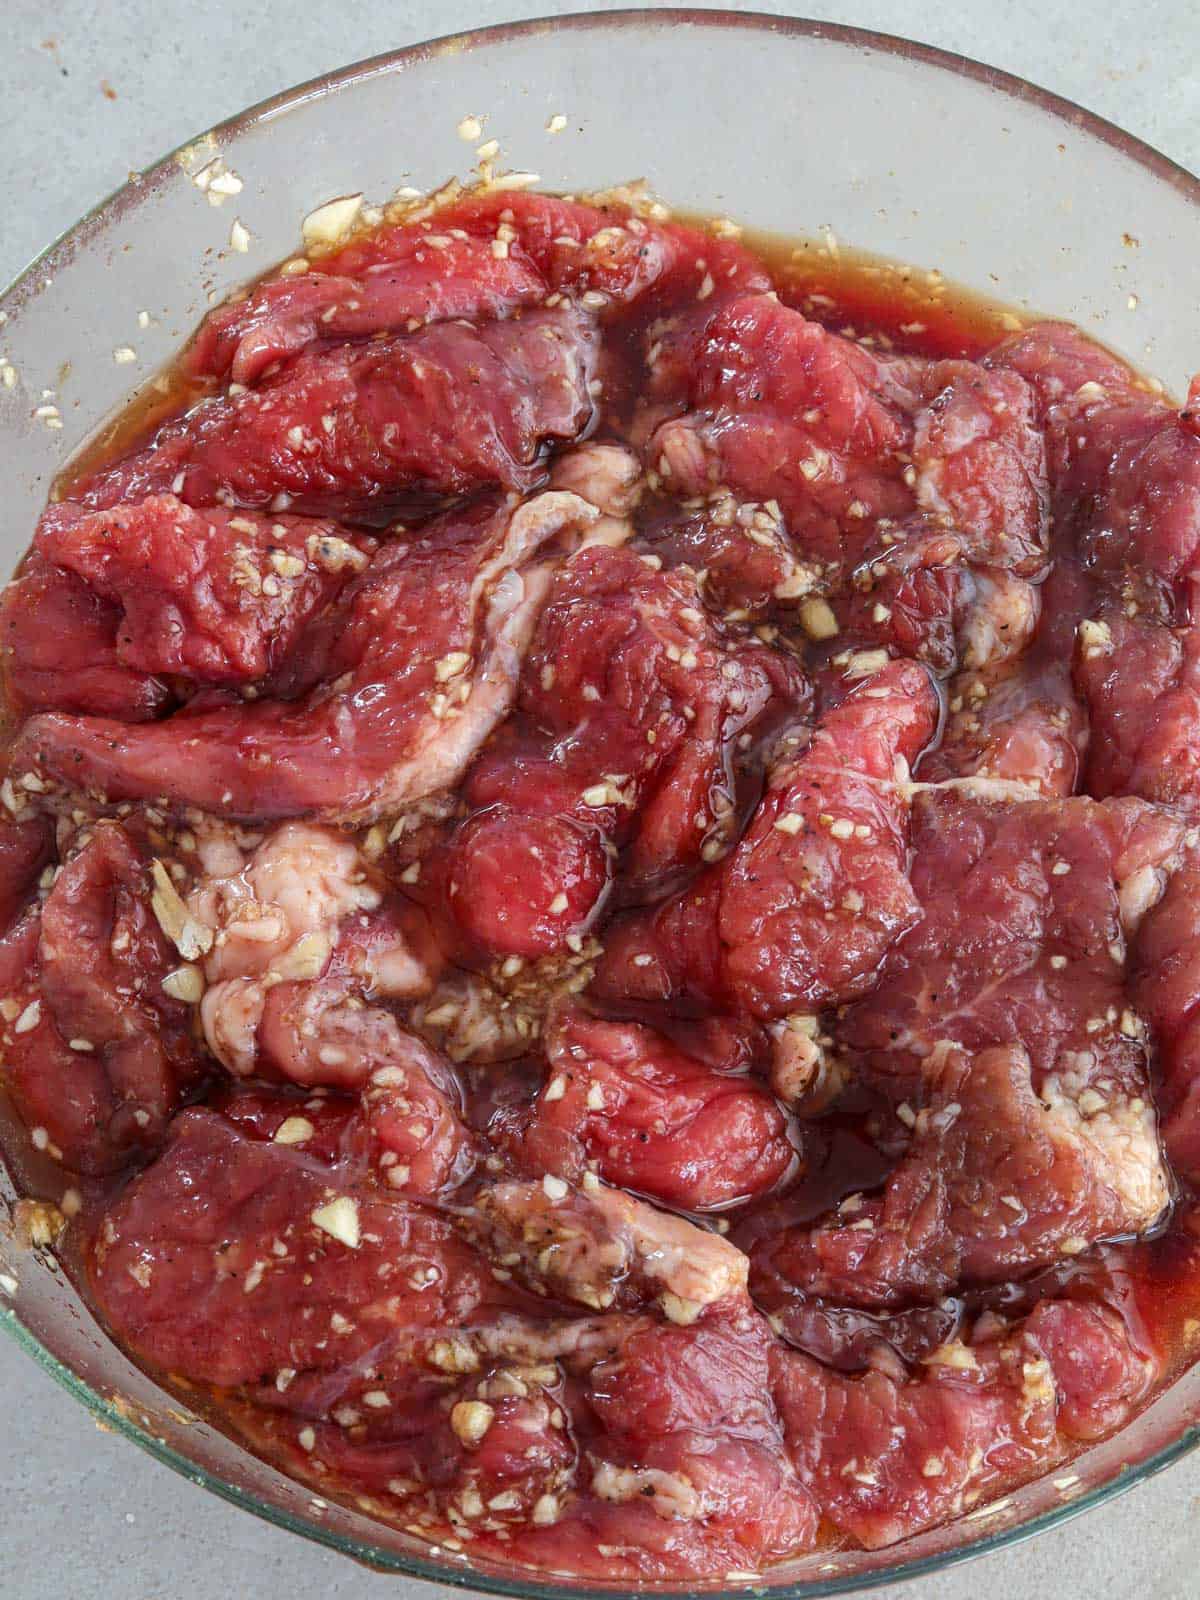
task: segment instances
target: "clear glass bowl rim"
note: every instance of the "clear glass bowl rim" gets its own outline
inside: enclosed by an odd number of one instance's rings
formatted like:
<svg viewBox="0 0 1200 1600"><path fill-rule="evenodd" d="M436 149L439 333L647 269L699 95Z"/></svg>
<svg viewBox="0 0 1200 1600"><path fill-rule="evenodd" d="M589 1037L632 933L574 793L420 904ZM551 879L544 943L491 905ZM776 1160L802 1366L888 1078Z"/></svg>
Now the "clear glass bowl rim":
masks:
<svg viewBox="0 0 1200 1600"><path fill-rule="evenodd" d="M1094 1509L1161 1472L1200 1446L1200 1425L1186 1426L1175 1439L1086 1493L1014 1525L929 1556L895 1563L864 1573L773 1584L768 1570L759 1582L638 1589L552 1581L514 1572L511 1576L389 1549L323 1527L318 1520L295 1515L204 1469L136 1423L120 1405L96 1390L52 1354L11 1310L0 1310L0 1327L107 1428L122 1435L190 1481L274 1525L324 1545L373 1569L519 1600L613 1600L648 1592L680 1600L727 1600L760 1593L777 1600L816 1600L820 1597L852 1594L937 1573L976 1557L1006 1549ZM547 28L616 35L624 28L648 24L755 31L836 42L927 65L980 82L1000 94L1036 107L1110 146L1180 192L1200 212L1200 179L1146 142L1065 97L963 55L898 36L837 23L759 12L679 7L623 9L534 18L436 37L362 60L311 79L261 101L185 141L104 198L35 257L0 294L8 299L53 265L59 251L83 241L109 214L121 211L134 190L168 170L179 154L211 134L220 142L269 121L295 105L415 61L434 48L473 50L534 35Z"/></svg>

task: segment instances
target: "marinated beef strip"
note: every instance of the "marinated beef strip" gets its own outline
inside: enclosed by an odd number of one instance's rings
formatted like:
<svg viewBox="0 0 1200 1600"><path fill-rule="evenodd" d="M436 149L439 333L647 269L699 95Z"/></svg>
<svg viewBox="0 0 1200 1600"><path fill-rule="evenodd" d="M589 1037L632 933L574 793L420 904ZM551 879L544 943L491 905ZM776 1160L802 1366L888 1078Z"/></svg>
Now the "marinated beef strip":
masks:
<svg viewBox="0 0 1200 1600"><path fill-rule="evenodd" d="M309 691L293 699L264 698L184 710L158 723L139 726L49 714L26 723L12 763L118 802L164 795L176 803L254 819L312 814L344 822L367 821L456 786L475 752L506 716L515 697L520 667L559 560L600 520L597 509L573 494L555 490L514 505L508 498L480 500L464 511L447 513L414 539L388 541L299 649L309 657L296 668Z"/></svg>

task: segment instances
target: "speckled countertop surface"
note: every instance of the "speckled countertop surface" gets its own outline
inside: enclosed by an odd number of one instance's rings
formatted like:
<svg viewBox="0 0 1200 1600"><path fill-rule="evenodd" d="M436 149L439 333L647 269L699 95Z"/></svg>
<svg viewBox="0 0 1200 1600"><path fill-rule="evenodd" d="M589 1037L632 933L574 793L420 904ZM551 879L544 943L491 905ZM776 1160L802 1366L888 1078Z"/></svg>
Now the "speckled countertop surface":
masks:
<svg viewBox="0 0 1200 1600"><path fill-rule="evenodd" d="M519 17L607 7L539 0L339 0L336 5L257 0L251 5L217 5L211 0L0 0L4 45L0 59L7 153L1 173L0 281L8 281L33 254L127 175L192 133L279 89L355 59L438 34ZM332 1553L292 1538L194 1488L120 1439L97 1431L88 1415L8 1340L0 1340L0 1595L16 1600L222 1600L279 1596L291 1600L419 1600L433 1588L366 1572ZM753 9L806 14L914 37L988 61L1065 94L1140 135L1192 170L1200 170L1200 15L1194 0L1155 0L1083 8L1074 0L858 0L854 6L797 2L795 8L763 3ZM1195 1456L1100 1511L1011 1551L914 1585L879 1592L881 1599L964 1600L981 1595L1069 1600L1195 1600L1200 1590L1200 1456Z"/></svg>

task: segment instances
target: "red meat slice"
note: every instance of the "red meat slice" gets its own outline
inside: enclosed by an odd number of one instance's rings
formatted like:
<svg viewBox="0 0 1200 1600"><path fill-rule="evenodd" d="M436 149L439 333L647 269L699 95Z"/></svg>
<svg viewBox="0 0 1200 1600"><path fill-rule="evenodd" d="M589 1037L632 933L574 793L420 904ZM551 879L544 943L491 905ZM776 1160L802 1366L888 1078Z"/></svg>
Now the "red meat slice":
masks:
<svg viewBox="0 0 1200 1600"><path fill-rule="evenodd" d="M913 442L909 417L916 404L908 364L882 361L765 295L736 298L705 322L685 325L674 348L652 360L659 389L669 392L683 381L690 415L660 424L646 443L646 459L675 492L696 496L723 485L751 499L778 504L794 549L830 581L831 572L858 561L880 518L899 519L913 510L914 497L900 458Z"/></svg>
<svg viewBox="0 0 1200 1600"><path fill-rule="evenodd" d="M1013 370L1034 390L1040 420L1046 421L1056 407L1073 400L1081 388L1093 383L1116 395L1123 394L1140 381L1132 369L1071 324L1049 321L1036 324L1000 344L984 358L985 367Z"/></svg>
<svg viewBox="0 0 1200 1600"><path fill-rule="evenodd" d="M155 495L139 502L89 514L70 504L53 507L42 519L35 543L43 558L83 579L92 593L120 608L116 650L121 664L142 673L176 675L207 684L242 683L266 677L292 649L310 619L339 592L349 577L367 565L371 541L348 542L335 523L286 515L269 517L257 512L195 511L172 495Z"/></svg>
<svg viewBox="0 0 1200 1600"><path fill-rule="evenodd" d="M438 893L444 888L457 926L479 954L536 958L561 949L569 935L581 936L596 918L610 882L610 859L601 830L566 815L533 816L506 803L479 810L464 823L447 846L447 858L433 877Z"/></svg>
<svg viewBox="0 0 1200 1600"><path fill-rule="evenodd" d="M1086 719L1075 702L1066 668L1039 670L1019 661L1014 667L1007 667L991 681L972 671L952 683L951 708L940 744L921 765L919 777L932 782L962 778L988 779L1019 786L1048 798L1067 797L1076 791L1081 765L1081 750L1087 742Z"/></svg>
<svg viewBox="0 0 1200 1600"><path fill-rule="evenodd" d="M475 1553L501 1557L515 1529L521 1533L523 1562L529 1560L526 1537L557 1517L572 1498L578 1454L564 1403L565 1384L554 1362L491 1362L485 1357L467 1377L386 1360L363 1373L352 1367L292 1382L281 1396L265 1385L260 1402L285 1415L271 1429L273 1454L282 1446L294 1472L308 1476L313 1462L296 1435L307 1423L314 1458L365 1499L364 1490L376 1499L376 1507L390 1517L419 1515L428 1537L436 1518L448 1538L465 1532Z"/></svg>
<svg viewBox="0 0 1200 1600"><path fill-rule="evenodd" d="M1169 589L1191 574L1200 545L1200 439L1184 413L1169 410L1162 400L1146 394L1110 397L1103 391L1097 396L1088 395L1063 410L1061 425L1065 440L1058 465L1056 491L1063 503L1074 508L1070 519L1081 558L1098 573L1114 581L1149 570Z"/></svg>
<svg viewBox="0 0 1200 1600"><path fill-rule="evenodd" d="M725 846L737 800L737 765L750 765L761 737L806 708L806 685L796 661L719 627L706 612L693 576L663 572L629 551L587 550L563 569L541 623L524 676L521 702L530 715L556 738L553 760L581 784L576 806L581 817L599 820L624 843L633 821L631 852L624 865L628 876L649 884ZM588 792L598 784L611 792L605 798Z"/></svg>
<svg viewBox="0 0 1200 1600"><path fill-rule="evenodd" d="M634 1332L615 1355L595 1365L589 1375L583 1401L603 1425L604 1434L595 1446L590 1489L596 1500L584 1513L599 1543L643 1548L642 1571L654 1571L660 1562L669 1570L714 1571L757 1566L809 1546L816 1536L817 1512L810 1494L793 1470L784 1448L780 1420L771 1398L770 1334L761 1318L747 1308L711 1318L693 1327L650 1327Z"/></svg>
<svg viewBox="0 0 1200 1600"><path fill-rule="evenodd" d="M482 896L455 896L456 914L484 949L526 954L546 948L595 912L609 873L604 840L622 849L620 892L639 897L668 886L688 869L728 849L741 801L741 780L754 770L764 738L807 707L807 687L798 662L711 620L692 573L662 571L630 551L597 546L582 551L561 569L529 655L522 681L522 707L542 731L495 742L468 778L465 795L471 806L492 808L480 822L468 823L451 846L451 879L461 884L480 829L486 828L490 856ZM521 876L540 887L526 917L488 888ZM534 848L543 853L537 874L531 876L527 858ZM561 893L568 901L556 914L548 910Z"/></svg>
<svg viewBox="0 0 1200 1600"><path fill-rule="evenodd" d="M753 256L736 244L682 225L647 222L621 206L599 207L542 195L506 193L452 204L420 220L385 228L316 260L308 272L278 277L256 287L247 297L210 313L190 353L191 370L252 385L272 363L316 340L364 338L449 319L494 319L543 300L552 291L600 294L623 305L649 297L656 303L697 293L709 278L718 291L770 288L769 278Z"/></svg>
<svg viewBox="0 0 1200 1600"><path fill-rule="evenodd" d="M366 1006L343 975L334 975L310 982L284 982L269 989L258 1031L259 1056L255 1066L262 1076L303 1084L332 1084L359 1088L359 1108L346 1140L366 1154L390 1186L407 1195L425 1197L440 1194L461 1182L475 1162L473 1143L461 1119L461 1089L450 1063L399 1024L390 1012L378 1006Z"/></svg>
<svg viewBox="0 0 1200 1600"><path fill-rule="evenodd" d="M785 1285L781 1309L786 1327L791 1293L879 1310L938 1300L959 1286L1010 1281L1074 1255L1102 1238L1143 1233L1157 1223L1170 1199L1169 1181L1160 1155L1148 1084L1137 1101L1085 1092L1073 1099L1057 1082L1034 1091L1029 1055L1017 1046L991 1048L974 1057L949 1046L937 1049L926 1063L923 1088L928 1104L915 1116L913 1140L880 1197L853 1196L813 1229L793 1229L766 1241L754 1258L754 1270L769 1286Z"/></svg>
<svg viewBox="0 0 1200 1600"><path fill-rule="evenodd" d="M239 1088L212 1101L238 1127L263 1140L278 1139L363 1180L371 1178L410 1199L440 1199L469 1176L476 1159L473 1143L459 1116L461 1089L450 1064L379 1008L357 1008L344 989L333 997L320 983L281 985L273 991L261 1027L261 1078L287 1083L318 1082L316 1093L301 1101L276 1090ZM355 1100L326 1094L327 1083L358 1090ZM299 1032L303 1022L313 1022L317 1031L308 1039ZM344 1059L338 1064L319 1058L336 1052ZM292 991L279 1005L273 1002L281 990Z"/></svg>
<svg viewBox="0 0 1200 1600"><path fill-rule="evenodd" d="M649 886L726 848L737 802L737 769L752 764L757 742L783 719L802 713L806 703L805 680L797 662L720 628L706 613L696 580L687 573L665 573L628 551L587 550L563 570L540 626L524 677L522 701L529 714L556 738L552 759L579 784L576 814L599 821L622 844L633 834L624 868L627 877Z"/></svg>
<svg viewBox="0 0 1200 1600"><path fill-rule="evenodd" d="M501 1289L484 1263L434 1213L350 1181L338 1166L326 1166L287 1142L254 1139L215 1112L193 1109L175 1119L170 1145L150 1169L128 1188L101 1224L91 1265L93 1292L113 1332L153 1365L196 1381L235 1386L269 1380L287 1386L289 1373L357 1371L415 1332L448 1329L522 1301Z"/></svg>
<svg viewBox="0 0 1200 1600"><path fill-rule="evenodd" d="M1044 439L1036 423L1033 390L1016 372L990 371L971 362L940 362L923 374L924 390L933 397L917 415L911 456L917 471L916 494L919 506L956 530L972 559L1034 575L1047 564L1048 496Z"/></svg>
<svg viewBox="0 0 1200 1600"><path fill-rule="evenodd" d="M88 1173L114 1170L159 1147L182 1096L204 1070L188 1025L187 1008L164 992L161 980L180 963L152 912L146 864L122 827L103 821L77 855L61 868L42 910L21 920L7 942L4 964L11 977L5 1000L4 1042L9 1085L26 1125L41 1132L41 1144L66 1165Z"/></svg>
<svg viewBox="0 0 1200 1600"><path fill-rule="evenodd" d="M399 1025L390 1011L365 1005L347 985L337 980L281 984L270 989L259 1030L262 1075L302 1083L339 1082L359 1086L359 1110L346 1138L364 1151L391 1187L409 1196L429 1198L456 1186L469 1173L475 1158L472 1140L460 1117L461 1090L450 1063Z"/></svg>
<svg viewBox="0 0 1200 1600"><path fill-rule="evenodd" d="M639 529L650 549L670 566L688 566L703 574L704 595L736 620L776 618L782 623L794 622L796 614L814 641L830 640L830 650L874 642L893 645L900 654L919 655L942 672L955 665L954 640L962 586L969 581L969 569L960 565L962 542L919 517L889 528L885 542L866 552L844 588L826 589L816 567L797 556L778 506L737 500L729 490L716 490L702 509L681 516L677 508L658 511Z"/></svg>
<svg viewBox="0 0 1200 1600"><path fill-rule="evenodd" d="M1061 801L985 801L935 789L914 801L912 888L921 911L918 921L889 951L871 996L848 1009L838 1035L850 1048L867 1053L874 1070L903 1082L918 1082L923 1064L940 1040L953 1040L973 1053L994 1046L1022 1045L1032 1058L1035 1090L1044 1097L1049 1080L1076 1102L1104 1084L1100 1099L1148 1100L1146 1032L1126 996L1126 950L1141 915L1177 862L1183 830L1181 822L1137 801L1097 802L1084 797Z"/></svg>
<svg viewBox="0 0 1200 1600"><path fill-rule="evenodd" d="M579 543L598 514L576 495L551 492L516 508L489 500L444 517L411 543L389 543L344 593L338 612L305 646L311 676L326 680L296 703L265 700L181 713L149 728L51 715L33 718L22 731L14 772L37 766L63 783L100 790L112 800L159 796L230 816L270 818L312 811L337 821L366 820L456 784L475 751L508 712L516 693L518 671L563 548Z"/></svg>
<svg viewBox="0 0 1200 1600"><path fill-rule="evenodd" d="M394 1516L395 1498L413 1497L428 1536L434 1535L431 1488L457 1534L468 1533L474 1553L504 1556L518 1528L522 1561L531 1567L641 1580L743 1570L812 1543L816 1512L783 1451L758 1319L747 1317L688 1330L658 1329L612 1317L535 1331L523 1341L539 1359L482 1359L448 1394L443 1374L437 1389L418 1373L399 1374L386 1363L371 1383L348 1375L337 1385L296 1380L273 1403L310 1420L319 1459L383 1499ZM379 1410L381 1384L396 1403ZM287 1459L304 1469L306 1463L294 1446Z"/></svg>
<svg viewBox="0 0 1200 1600"><path fill-rule="evenodd" d="M480 326L452 321L371 342L304 350L257 388L205 401L181 419L166 424L147 447L75 488L77 499L95 509L169 489L193 506L221 502L300 509L319 514L386 512L407 498L457 496L489 485L528 491L543 477L540 452L546 441L573 439L591 419L590 381L595 340L591 324L571 310L554 309Z"/></svg>
<svg viewBox="0 0 1200 1600"><path fill-rule="evenodd" d="M932 1353L922 1374L902 1381L877 1370L853 1377L833 1373L803 1354L777 1354L775 1392L794 1466L825 1518L868 1549L884 1547L959 1514L981 1499L1039 1474L1058 1461L1075 1442L1088 1441L1118 1426L1145 1396L1159 1368L1135 1333L1112 1312L1083 1302L1045 1301L1012 1330L947 1345Z"/></svg>
<svg viewBox="0 0 1200 1600"><path fill-rule="evenodd" d="M522 1524L534 1561L605 1529L624 1528L622 1561L637 1570L672 1572L780 1555L813 1536L816 1515L783 1452L779 1424L769 1397L767 1337L750 1311L660 1331L635 1345L639 1325L617 1319L538 1324L528 1316L537 1301L498 1282L485 1263L432 1212L384 1199L287 1143L252 1137L212 1111L192 1111L178 1118L171 1145L151 1170L131 1185L101 1226L90 1265L95 1294L109 1324L145 1361L196 1381L239 1386L276 1414L262 1423L296 1470L308 1452L357 1488L404 1498L422 1485L437 1492L437 1508L481 1532ZM573 1426L606 1448L580 1484ZM593 1374L574 1403L555 1356L569 1370ZM669 1514L677 1493L691 1497L678 1524ZM628 1506L635 1473L640 1508Z"/></svg>
<svg viewBox="0 0 1200 1600"><path fill-rule="evenodd" d="M1074 519L1079 554L1101 581L1101 594L1079 629L1074 681L1091 715L1092 739L1087 778L1089 791L1101 795L1126 792L1195 810L1197 749L1200 738L1200 638L1196 636L1193 568L1200 545L1200 441L1186 412L1175 414L1153 399L1141 397L1121 403L1097 400L1077 406L1072 422L1075 451L1065 489L1082 508Z"/></svg>
<svg viewBox="0 0 1200 1600"><path fill-rule="evenodd" d="M1130 618L1116 606L1103 606L1081 626L1073 678L1090 715L1091 737L1087 775L1087 790L1099 796L1132 794L1194 812L1200 804L1200 632L1194 625L1176 630L1151 616Z"/></svg>
<svg viewBox="0 0 1200 1600"><path fill-rule="evenodd" d="M315 982L278 985L270 991L259 1031L262 1076L298 1083L341 1083L359 1088L357 1111L343 1132L342 1149L355 1153L393 1189L413 1198L438 1197L461 1183L475 1163L473 1142L460 1117L461 1090L450 1063L398 1024L391 1013L379 1007L367 1007L341 984Z"/></svg>
<svg viewBox="0 0 1200 1600"><path fill-rule="evenodd" d="M1151 572L1169 589L1189 574L1200 537L1200 446L1190 409L1177 412L1124 364L1066 324L1043 324L998 348L987 361L1019 370L1034 387L1047 436L1049 469L1060 539L1070 535L1084 564L1115 590L1124 580Z"/></svg>
<svg viewBox="0 0 1200 1600"><path fill-rule="evenodd" d="M691 1212L721 1207L769 1191L796 1167L796 1152L789 1140L786 1120L774 1098L755 1079L713 1071L651 1029L638 1024L603 1020L578 1007L567 1007L553 1019L546 1032L547 1077L520 1143L520 1161L533 1172L548 1171L578 1180L589 1161L604 1180Z"/></svg>
<svg viewBox="0 0 1200 1600"><path fill-rule="evenodd" d="M29 897L42 869L54 857L54 834L49 819L28 815L18 804L15 817L0 819L0 933L7 932Z"/></svg>
<svg viewBox="0 0 1200 1600"><path fill-rule="evenodd" d="M1008 574L970 567L963 559L963 544L956 534L937 531L916 520L893 529L888 544L875 552L855 571L851 585L827 602L837 626L828 643L830 665L837 666L861 649L881 646L894 654L920 660L941 677L951 672L972 649L991 592L1008 580ZM818 636L830 626L822 611L818 615ZM809 613L801 606L801 620L810 627Z"/></svg>
<svg viewBox="0 0 1200 1600"><path fill-rule="evenodd" d="M1075 562L1060 556L1046 582L1038 589L1025 589L1036 604L1031 608L1011 585L999 593L1000 608L984 608L983 619L994 638L1017 642L1015 653L1005 646L989 657L971 659L948 684L948 713L940 742L921 762L918 776L929 781L971 777L1018 785L1052 799L1074 794L1081 778L1088 741L1088 717L1072 686L1069 662L1076 627L1093 605L1093 587Z"/></svg>
<svg viewBox="0 0 1200 1600"><path fill-rule="evenodd" d="M704 574L704 594L715 606L759 619L779 610L786 612L814 588L814 574L796 561L781 518L774 509L749 500L739 503L731 492L714 493L704 509L681 516L677 506L644 520L639 530L647 547L670 567L686 566Z"/></svg>
<svg viewBox="0 0 1200 1600"><path fill-rule="evenodd" d="M471 1173L475 1153L453 1109L459 1091L449 1064L411 1035L403 1034L403 1047L393 1051L384 1066L368 1062L369 1072L357 1075L361 1090L355 1099L319 1088L305 1098L278 1088L238 1086L209 1098L208 1104L249 1135L300 1150L308 1159L336 1167L348 1181L378 1187L412 1200L442 1199Z"/></svg>
<svg viewBox="0 0 1200 1600"><path fill-rule="evenodd" d="M693 313L679 322L650 363L656 392L668 396L683 383L692 408L760 411L781 417L801 418L806 411L814 414L804 422L817 442L861 456L884 456L909 444L911 431L906 415L916 398L916 367L909 361L879 359L862 347L828 331L769 294L743 294L707 312Z"/></svg>
<svg viewBox="0 0 1200 1600"><path fill-rule="evenodd" d="M356 278L331 270L328 259L309 272L278 277L256 286L247 297L219 308L207 317L189 353L188 367L195 372L251 385L272 365L314 341L366 338L454 319L477 321L496 319L545 298L548 284L518 243L499 255L485 239L446 235L427 223L391 233L387 256L364 267Z"/></svg>
<svg viewBox="0 0 1200 1600"><path fill-rule="evenodd" d="M937 713L936 696L926 671L913 663L894 662L853 689L818 727L806 752L776 769L747 833L729 859L703 874L692 889L614 930L597 977L601 992L660 1001L686 993L767 1019L848 1000L867 988L884 953L916 920L920 909L907 878L908 803L902 787L909 766L932 735Z"/></svg>
<svg viewBox="0 0 1200 1600"><path fill-rule="evenodd" d="M310 1465L284 1432L307 1421L312 1450L324 1464L381 1499L389 1512L410 1496L430 1537L442 1513L478 1554L502 1555L518 1529L523 1562L532 1567L641 1578L727 1573L737 1562L762 1564L813 1541L816 1510L789 1463L770 1396L765 1334L756 1318L748 1314L692 1329L657 1328L614 1317L518 1332L500 1361L459 1338L453 1360L474 1365L447 1393L447 1381L461 1363L429 1374L385 1360L365 1379L352 1370L293 1379L281 1395L264 1386L261 1401L295 1419L272 1431L294 1471Z"/></svg>
<svg viewBox="0 0 1200 1600"><path fill-rule="evenodd" d="M1177 1172L1194 1181L1200 1174L1200 860L1193 845L1159 901L1146 915L1137 943L1137 1003L1154 1027L1160 1046L1161 1097L1164 1144Z"/></svg>
<svg viewBox="0 0 1200 1600"><path fill-rule="evenodd" d="M7 585L0 600L0 623L6 692L16 708L24 712L46 709L139 721L154 717L171 702L168 687L158 679L121 663L117 649L120 608L96 595L79 577L52 566L36 553L27 558L18 577Z"/></svg>
<svg viewBox="0 0 1200 1600"><path fill-rule="evenodd" d="M464 198L436 210L420 227L453 239L462 233L526 253L553 290L575 295L591 293L617 305L644 305L659 310L677 300L770 289L770 277L756 257L733 239L719 238L698 228L669 221L653 221L636 215L633 206L614 199L589 204L536 193L504 191L483 196ZM318 263L319 270L357 277L411 250L412 223L401 223L355 240Z"/></svg>

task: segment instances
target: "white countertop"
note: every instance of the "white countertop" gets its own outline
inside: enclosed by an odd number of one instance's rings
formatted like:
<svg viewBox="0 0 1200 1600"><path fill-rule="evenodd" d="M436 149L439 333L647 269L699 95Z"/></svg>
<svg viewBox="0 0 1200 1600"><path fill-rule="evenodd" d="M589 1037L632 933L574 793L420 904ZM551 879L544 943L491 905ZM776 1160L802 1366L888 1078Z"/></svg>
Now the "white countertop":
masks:
<svg viewBox="0 0 1200 1600"><path fill-rule="evenodd" d="M203 0L0 0L3 28L0 75L6 114L0 283L134 169L251 102L338 65L434 35L519 17L611 8L542 0L346 0L308 5L270 0L241 5ZM15 1600L379 1600L421 1600L432 1588L370 1573L330 1552L276 1530L194 1487L117 1437L99 1432L88 1415L10 1341L0 1338L0 1594ZM804 14L914 37L987 61L1069 96L1148 140L1191 170L1200 170L1200 16L1194 0L1153 0L1093 7L1071 0L960 0L954 5L881 0L838 6L796 0ZM964 1600L1001 1595L1014 1600L1195 1600L1200 1593L1199 1453L1098 1512L1014 1549L915 1585L878 1592L882 1600ZM751 9L786 13L792 7L763 3Z"/></svg>

